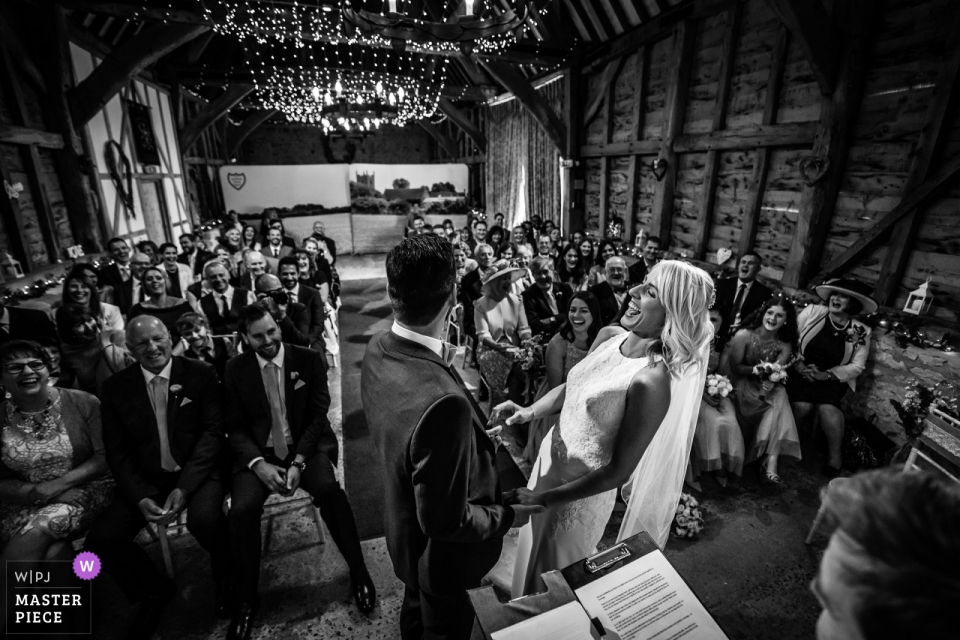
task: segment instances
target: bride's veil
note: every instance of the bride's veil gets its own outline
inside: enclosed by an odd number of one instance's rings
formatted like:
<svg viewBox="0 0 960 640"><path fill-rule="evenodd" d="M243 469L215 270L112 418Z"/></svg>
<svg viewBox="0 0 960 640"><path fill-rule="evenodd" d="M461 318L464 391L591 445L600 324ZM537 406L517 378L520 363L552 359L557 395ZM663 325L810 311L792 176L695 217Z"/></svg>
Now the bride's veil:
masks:
<svg viewBox="0 0 960 640"><path fill-rule="evenodd" d="M701 397L705 382L710 345L710 339L701 344L698 358L676 377L671 377L670 387L671 399L665 418L643 456L637 468L622 489L622 494L628 505L617 540L619 542L645 530L662 550L665 546L678 504L694 438Z"/></svg>

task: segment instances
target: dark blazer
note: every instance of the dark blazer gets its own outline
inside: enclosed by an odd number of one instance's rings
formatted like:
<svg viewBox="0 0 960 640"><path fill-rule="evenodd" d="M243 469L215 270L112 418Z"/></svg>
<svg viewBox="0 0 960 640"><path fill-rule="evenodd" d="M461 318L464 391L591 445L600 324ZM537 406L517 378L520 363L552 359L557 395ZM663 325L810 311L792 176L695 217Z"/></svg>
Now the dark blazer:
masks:
<svg viewBox="0 0 960 640"><path fill-rule="evenodd" d="M323 335L323 328L322 319L319 328L312 324L311 315L308 309L301 303L291 303L287 305L286 315L278 324L281 331L283 341L299 346L311 348L325 354L325 341Z"/></svg>
<svg viewBox="0 0 960 640"><path fill-rule="evenodd" d="M116 481L119 495L133 505L159 491L162 474L159 433L141 365L133 364L104 381L101 396L101 406L104 440L108 462ZM221 418L221 388L214 366L174 355L170 374L167 411L168 437L172 455L181 469L177 486L189 496L215 470L224 440ZM174 385L180 385L180 391L173 391Z"/></svg>
<svg viewBox="0 0 960 640"><path fill-rule="evenodd" d="M207 318L214 334L232 333L237 331L238 312L249 303L250 291L242 288L233 288L233 296L230 301L229 308L225 314L221 312L213 293L209 292L199 298L202 311Z"/></svg>
<svg viewBox="0 0 960 640"><path fill-rule="evenodd" d="M213 346L213 350L212 354L200 354L196 353L189 347L183 351L182 356L188 359L204 361L214 366L220 381L224 379L226 363L232 358L236 356L237 352L232 343L220 337L212 338Z"/></svg>
<svg viewBox="0 0 960 640"><path fill-rule="evenodd" d="M639 284L643 283L648 271L647 267L643 258L641 257L637 262L628 267L628 280L633 283Z"/></svg>
<svg viewBox="0 0 960 640"><path fill-rule="evenodd" d="M599 303L602 326L607 326L612 321L619 311L621 304L616 297L614 291L608 282L604 281L589 288L589 292L593 294L597 299ZM627 283L626 289L628 292L631 285Z"/></svg>
<svg viewBox="0 0 960 640"><path fill-rule="evenodd" d="M336 244L334 240L326 236L315 233L310 236L317 240L325 243L331 256L332 260L332 264L336 264L337 254L337 249Z"/></svg>
<svg viewBox="0 0 960 640"><path fill-rule="evenodd" d="M242 288L251 291L256 291L255 284L256 277L249 273L243 273L242 275L238 275L231 279L230 280L230 284L235 288ZM268 268L267 273L272 273Z"/></svg>
<svg viewBox="0 0 960 640"><path fill-rule="evenodd" d="M482 269L478 266L477 268L464 276L461 280L460 286L458 290L458 299L464 310L464 327L467 335L475 336L476 331L473 310L473 303L482 297L482 287L480 277L480 273Z"/></svg>
<svg viewBox="0 0 960 640"><path fill-rule="evenodd" d="M217 257L216 255L204 250L196 249L194 253L196 260L191 264L190 256L184 253L179 253L177 260L178 263L190 266L192 267L194 276L202 276L203 267L206 262Z"/></svg>
<svg viewBox="0 0 960 640"><path fill-rule="evenodd" d="M284 366L283 375L287 418L293 441L292 451L308 459L318 450L324 453L336 466L338 458L338 445L327 416L330 402L324 357L316 351L284 343ZM265 456L267 441L271 431L271 413L256 354L251 350L227 362L224 379L224 423L236 460L235 471L246 468L254 458Z"/></svg>
<svg viewBox="0 0 960 640"><path fill-rule="evenodd" d="M58 340L58 335L55 327L48 314L41 310L28 308L7 306L6 310L9 318L8 335L0 337L0 344L4 343L9 340L31 340L42 337Z"/></svg>
<svg viewBox="0 0 960 640"><path fill-rule="evenodd" d="M522 294L523 303L529 325L534 335L542 335L545 342L553 336L562 324L568 312L570 300L574 292L569 284L554 282L552 290L559 311L556 315L552 312L546 295L536 283L528 287Z"/></svg>
<svg viewBox="0 0 960 640"><path fill-rule="evenodd" d="M303 305L306 309L309 315L309 329L308 333L312 336L318 335L322 337L324 327L325 309L324 303L319 291L312 287L300 283L297 303Z"/></svg>
<svg viewBox="0 0 960 640"><path fill-rule="evenodd" d="M464 391L444 362L428 349L385 330L368 343L362 366L361 393L366 419L380 457L386 495L384 517L387 545L396 575L408 586L443 596L445 590L474 588L499 559L503 536L514 522L513 510L502 505L495 447L474 415Z"/></svg>
<svg viewBox="0 0 960 640"><path fill-rule="evenodd" d="M745 297L740 310L741 321L760 308L772 294L772 290L756 279ZM725 322L727 321L732 310L739 281L737 277L718 280L715 288L717 304L722 308Z"/></svg>
<svg viewBox="0 0 960 640"><path fill-rule="evenodd" d="M115 288L123 282L122 275L120 272L119 267L114 261L112 263L101 269L99 273L101 283L110 285Z"/></svg>
<svg viewBox="0 0 960 640"><path fill-rule="evenodd" d="M138 284L136 294L134 294L134 286L135 278L131 276L126 282L111 283L113 290L113 302L120 310L121 314L128 315L132 307L136 304L143 301L144 296L142 287Z"/></svg>

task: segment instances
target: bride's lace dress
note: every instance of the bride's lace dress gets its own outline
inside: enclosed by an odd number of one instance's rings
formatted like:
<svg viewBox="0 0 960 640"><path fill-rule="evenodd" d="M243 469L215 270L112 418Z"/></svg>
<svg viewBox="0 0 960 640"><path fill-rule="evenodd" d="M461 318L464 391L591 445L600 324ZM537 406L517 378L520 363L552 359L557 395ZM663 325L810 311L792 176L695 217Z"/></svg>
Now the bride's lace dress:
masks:
<svg viewBox="0 0 960 640"><path fill-rule="evenodd" d="M542 444L528 484L529 489L540 492L571 482L609 463L624 412L628 388L636 373L648 364L649 358L627 358L619 351L629 333L607 341L570 371L567 382L565 399L558 424L547 435ZM600 540L614 505L616 490L547 509L545 513L532 517L530 523L521 528L512 587L513 597L541 591L545 588L540 577L543 572L564 567L591 554Z"/></svg>

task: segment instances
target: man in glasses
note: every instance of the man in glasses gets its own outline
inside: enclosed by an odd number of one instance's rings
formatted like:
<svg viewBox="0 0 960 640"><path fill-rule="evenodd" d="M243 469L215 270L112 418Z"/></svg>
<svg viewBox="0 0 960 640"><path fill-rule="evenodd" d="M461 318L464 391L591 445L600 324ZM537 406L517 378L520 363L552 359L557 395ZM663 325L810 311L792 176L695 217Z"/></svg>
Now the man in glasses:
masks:
<svg viewBox="0 0 960 640"><path fill-rule="evenodd" d="M263 274L257 278L255 288L257 303L269 312L280 329L283 341L295 345L314 348L322 353L326 350L322 332L322 324L319 332L311 331L310 315L307 309L303 304L291 302L279 279L275 276L270 274Z"/></svg>
<svg viewBox="0 0 960 640"><path fill-rule="evenodd" d="M598 300L601 314L601 325L606 326L613 320L621 306L628 298L627 292L629 288L627 281L628 270L625 260L617 255L607 259L604 268L605 281L588 288Z"/></svg>

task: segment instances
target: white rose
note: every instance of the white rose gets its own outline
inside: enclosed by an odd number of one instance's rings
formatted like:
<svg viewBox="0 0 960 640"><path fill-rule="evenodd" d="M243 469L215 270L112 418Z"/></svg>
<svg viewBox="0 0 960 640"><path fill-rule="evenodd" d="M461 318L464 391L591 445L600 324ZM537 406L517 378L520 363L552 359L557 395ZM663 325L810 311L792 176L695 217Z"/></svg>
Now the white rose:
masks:
<svg viewBox="0 0 960 640"><path fill-rule="evenodd" d="M775 372L771 374L769 378L771 382L779 382L781 378L781 374L777 372Z"/></svg>

